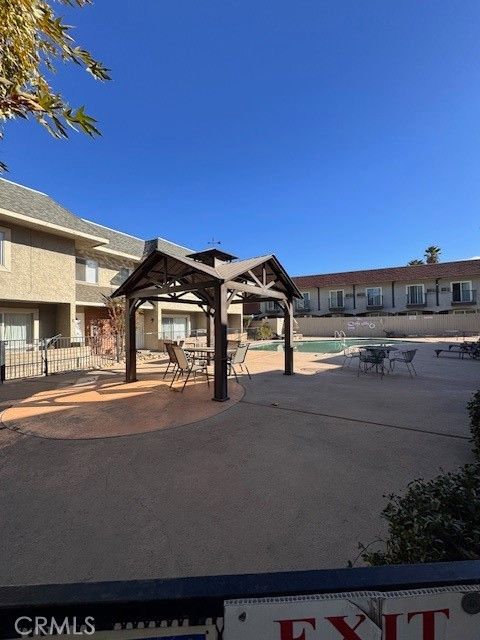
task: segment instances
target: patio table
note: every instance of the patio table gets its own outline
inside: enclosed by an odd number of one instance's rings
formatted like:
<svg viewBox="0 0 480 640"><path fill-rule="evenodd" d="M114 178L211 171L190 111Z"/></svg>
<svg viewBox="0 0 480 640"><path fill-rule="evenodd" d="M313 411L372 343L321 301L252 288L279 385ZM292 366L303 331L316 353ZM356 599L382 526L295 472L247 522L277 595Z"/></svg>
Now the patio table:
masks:
<svg viewBox="0 0 480 640"><path fill-rule="evenodd" d="M215 352L215 347L207 347L209 346L203 347L198 346L196 347L185 347L183 348L185 352L191 354L194 360L202 359L206 359L210 362L211 357ZM227 349L227 356L231 356L235 351L235 349Z"/></svg>
<svg viewBox="0 0 480 640"><path fill-rule="evenodd" d="M370 351L376 352L381 351L385 351L388 355L390 351L394 351L398 350L398 348L391 344L387 344L383 345L379 344L380 345L363 345L358 348L363 349Z"/></svg>
<svg viewBox="0 0 480 640"><path fill-rule="evenodd" d="M399 349L391 344L379 344L375 345L362 345L359 349L369 352L373 355L379 354L383 352L385 358L389 358L390 352L398 350ZM384 371L383 359L381 363L372 363L368 369L372 369L375 367L376 372L378 373L379 365L381 368L383 377Z"/></svg>

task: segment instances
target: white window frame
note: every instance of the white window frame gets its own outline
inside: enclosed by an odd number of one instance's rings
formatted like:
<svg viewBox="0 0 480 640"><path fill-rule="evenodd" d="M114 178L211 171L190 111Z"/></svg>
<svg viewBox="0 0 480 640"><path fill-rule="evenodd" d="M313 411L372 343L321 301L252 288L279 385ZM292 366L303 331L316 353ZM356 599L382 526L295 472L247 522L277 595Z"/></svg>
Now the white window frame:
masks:
<svg viewBox="0 0 480 640"><path fill-rule="evenodd" d="M380 286L372 286L370 287L366 287L365 290L365 294L366 304L368 307L368 302L369 296L368 292L373 290L377 290L380 292L374 296L379 295L381 300L380 303L381 305L383 301L383 288ZM378 306L376 305L370 305L373 306Z"/></svg>
<svg viewBox="0 0 480 640"><path fill-rule="evenodd" d="M461 281L452 281L451 284L451 289L452 303L453 301L453 285L456 284L462 285L463 284L469 284L470 300L459 300L454 302L458 303L463 302L467 303L472 301L472 299L473 287L471 279L470 281L463 280ZM460 285L460 290L462 290L461 286Z"/></svg>
<svg viewBox="0 0 480 640"><path fill-rule="evenodd" d="M329 307L334 308L338 308L345 307L345 293L344 289L338 289L334 290L329 290ZM331 303L332 299L332 293L336 293L337 303L338 301L338 293L341 292L342 296L342 304L335 307L332 307Z"/></svg>
<svg viewBox="0 0 480 640"><path fill-rule="evenodd" d="M0 234L2 234L0 241L0 271L11 271L11 231L9 228L0 226Z"/></svg>
<svg viewBox="0 0 480 640"><path fill-rule="evenodd" d="M413 283L415 284L410 284L406 285L406 296L407 304L416 304L414 303L410 303L408 302L409 298L409 288L412 287L421 287L422 289L422 299L424 304L426 300L425 291L425 284L421 283L416 283L418 284Z"/></svg>
<svg viewBox="0 0 480 640"><path fill-rule="evenodd" d="M32 317L32 341L35 341L39 339L39 312L38 308L0 307L0 340L4 339L4 314L9 313L13 313L31 315Z"/></svg>
<svg viewBox="0 0 480 640"><path fill-rule="evenodd" d="M186 320L186 334L185 338L189 338L191 331L191 319L189 315L176 314L172 314L168 313L166 314L162 313L161 319L162 333L162 339L164 334L163 323L163 319L172 319L174 320L180 318ZM174 337L173 337L173 339L178 339ZM170 338L165 338L168 339Z"/></svg>
<svg viewBox="0 0 480 640"><path fill-rule="evenodd" d="M295 306L297 310L301 310L305 309L306 304L306 302L308 307L310 307L311 300L311 296L309 291L300 291L302 298L301 300L297 299L296 298L295 305Z"/></svg>
<svg viewBox="0 0 480 640"><path fill-rule="evenodd" d="M94 285L98 285L99 281L99 263L96 259L88 258L81 256L76 256L76 264L83 264L84 268L84 279L79 280L76 273L76 281L85 284ZM95 281L87 280L87 268L93 264L95 265Z"/></svg>

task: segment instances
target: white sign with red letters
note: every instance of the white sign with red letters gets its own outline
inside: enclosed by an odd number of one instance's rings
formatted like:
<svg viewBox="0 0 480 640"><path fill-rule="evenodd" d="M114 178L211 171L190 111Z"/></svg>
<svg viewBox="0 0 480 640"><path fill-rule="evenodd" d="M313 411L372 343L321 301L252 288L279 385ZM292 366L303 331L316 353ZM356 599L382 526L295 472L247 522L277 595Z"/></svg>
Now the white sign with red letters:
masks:
<svg viewBox="0 0 480 640"><path fill-rule="evenodd" d="M480 585L385 593L379 592L357 592L353 593L238 600L226 601L225 606L225 619L224 640L480 640Z"/></svg>

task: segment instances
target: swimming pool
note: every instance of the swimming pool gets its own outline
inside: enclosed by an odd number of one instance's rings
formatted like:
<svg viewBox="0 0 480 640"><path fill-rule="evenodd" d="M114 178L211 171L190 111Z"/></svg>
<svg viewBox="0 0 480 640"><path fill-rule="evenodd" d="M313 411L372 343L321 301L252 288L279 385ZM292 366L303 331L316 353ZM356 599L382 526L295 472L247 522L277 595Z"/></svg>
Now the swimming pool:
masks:
<svg viewBox="0 0 480 640"><path fill-rule="evenodd" d="M382 338L348 338L344 340L334 339L301 341L293 342L294 350L301 352L314 353L337 353L342 352L345 346L353 346L370 345L397 342L402 342L401 338L400 340ZM251 350L259 350L283 352L284 341L270 341L263 344L252 345Z"/></svg>

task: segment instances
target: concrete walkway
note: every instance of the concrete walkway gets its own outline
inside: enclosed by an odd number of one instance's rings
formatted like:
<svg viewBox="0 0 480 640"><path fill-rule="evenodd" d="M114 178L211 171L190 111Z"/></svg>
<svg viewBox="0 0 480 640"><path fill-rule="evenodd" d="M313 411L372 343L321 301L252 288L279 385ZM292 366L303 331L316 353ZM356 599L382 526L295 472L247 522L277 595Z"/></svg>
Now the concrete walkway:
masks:
<svg viewBox="0 0 480 640"><path fill-rule="evenodd" d="M379 515L385 501L383 494L400 491L414 478L432 476L471 460L466 403L474 390L480 387L480 362L433 358L433 345L420 345L417 363L418 379L412 380L403 372L381 380L373 374L356 378L356 372L339 369L340 357L298 353L296 377L281 376L282 354L252 353L249 364L254 380L241 379L247 390L243 400L223 413L195 424L127 437L91 440L54 440L6 433L0 469L0 508L3 515L0 584L84 581L338 567L357 557L357 542L369 543L384 532Z"/></svg>

